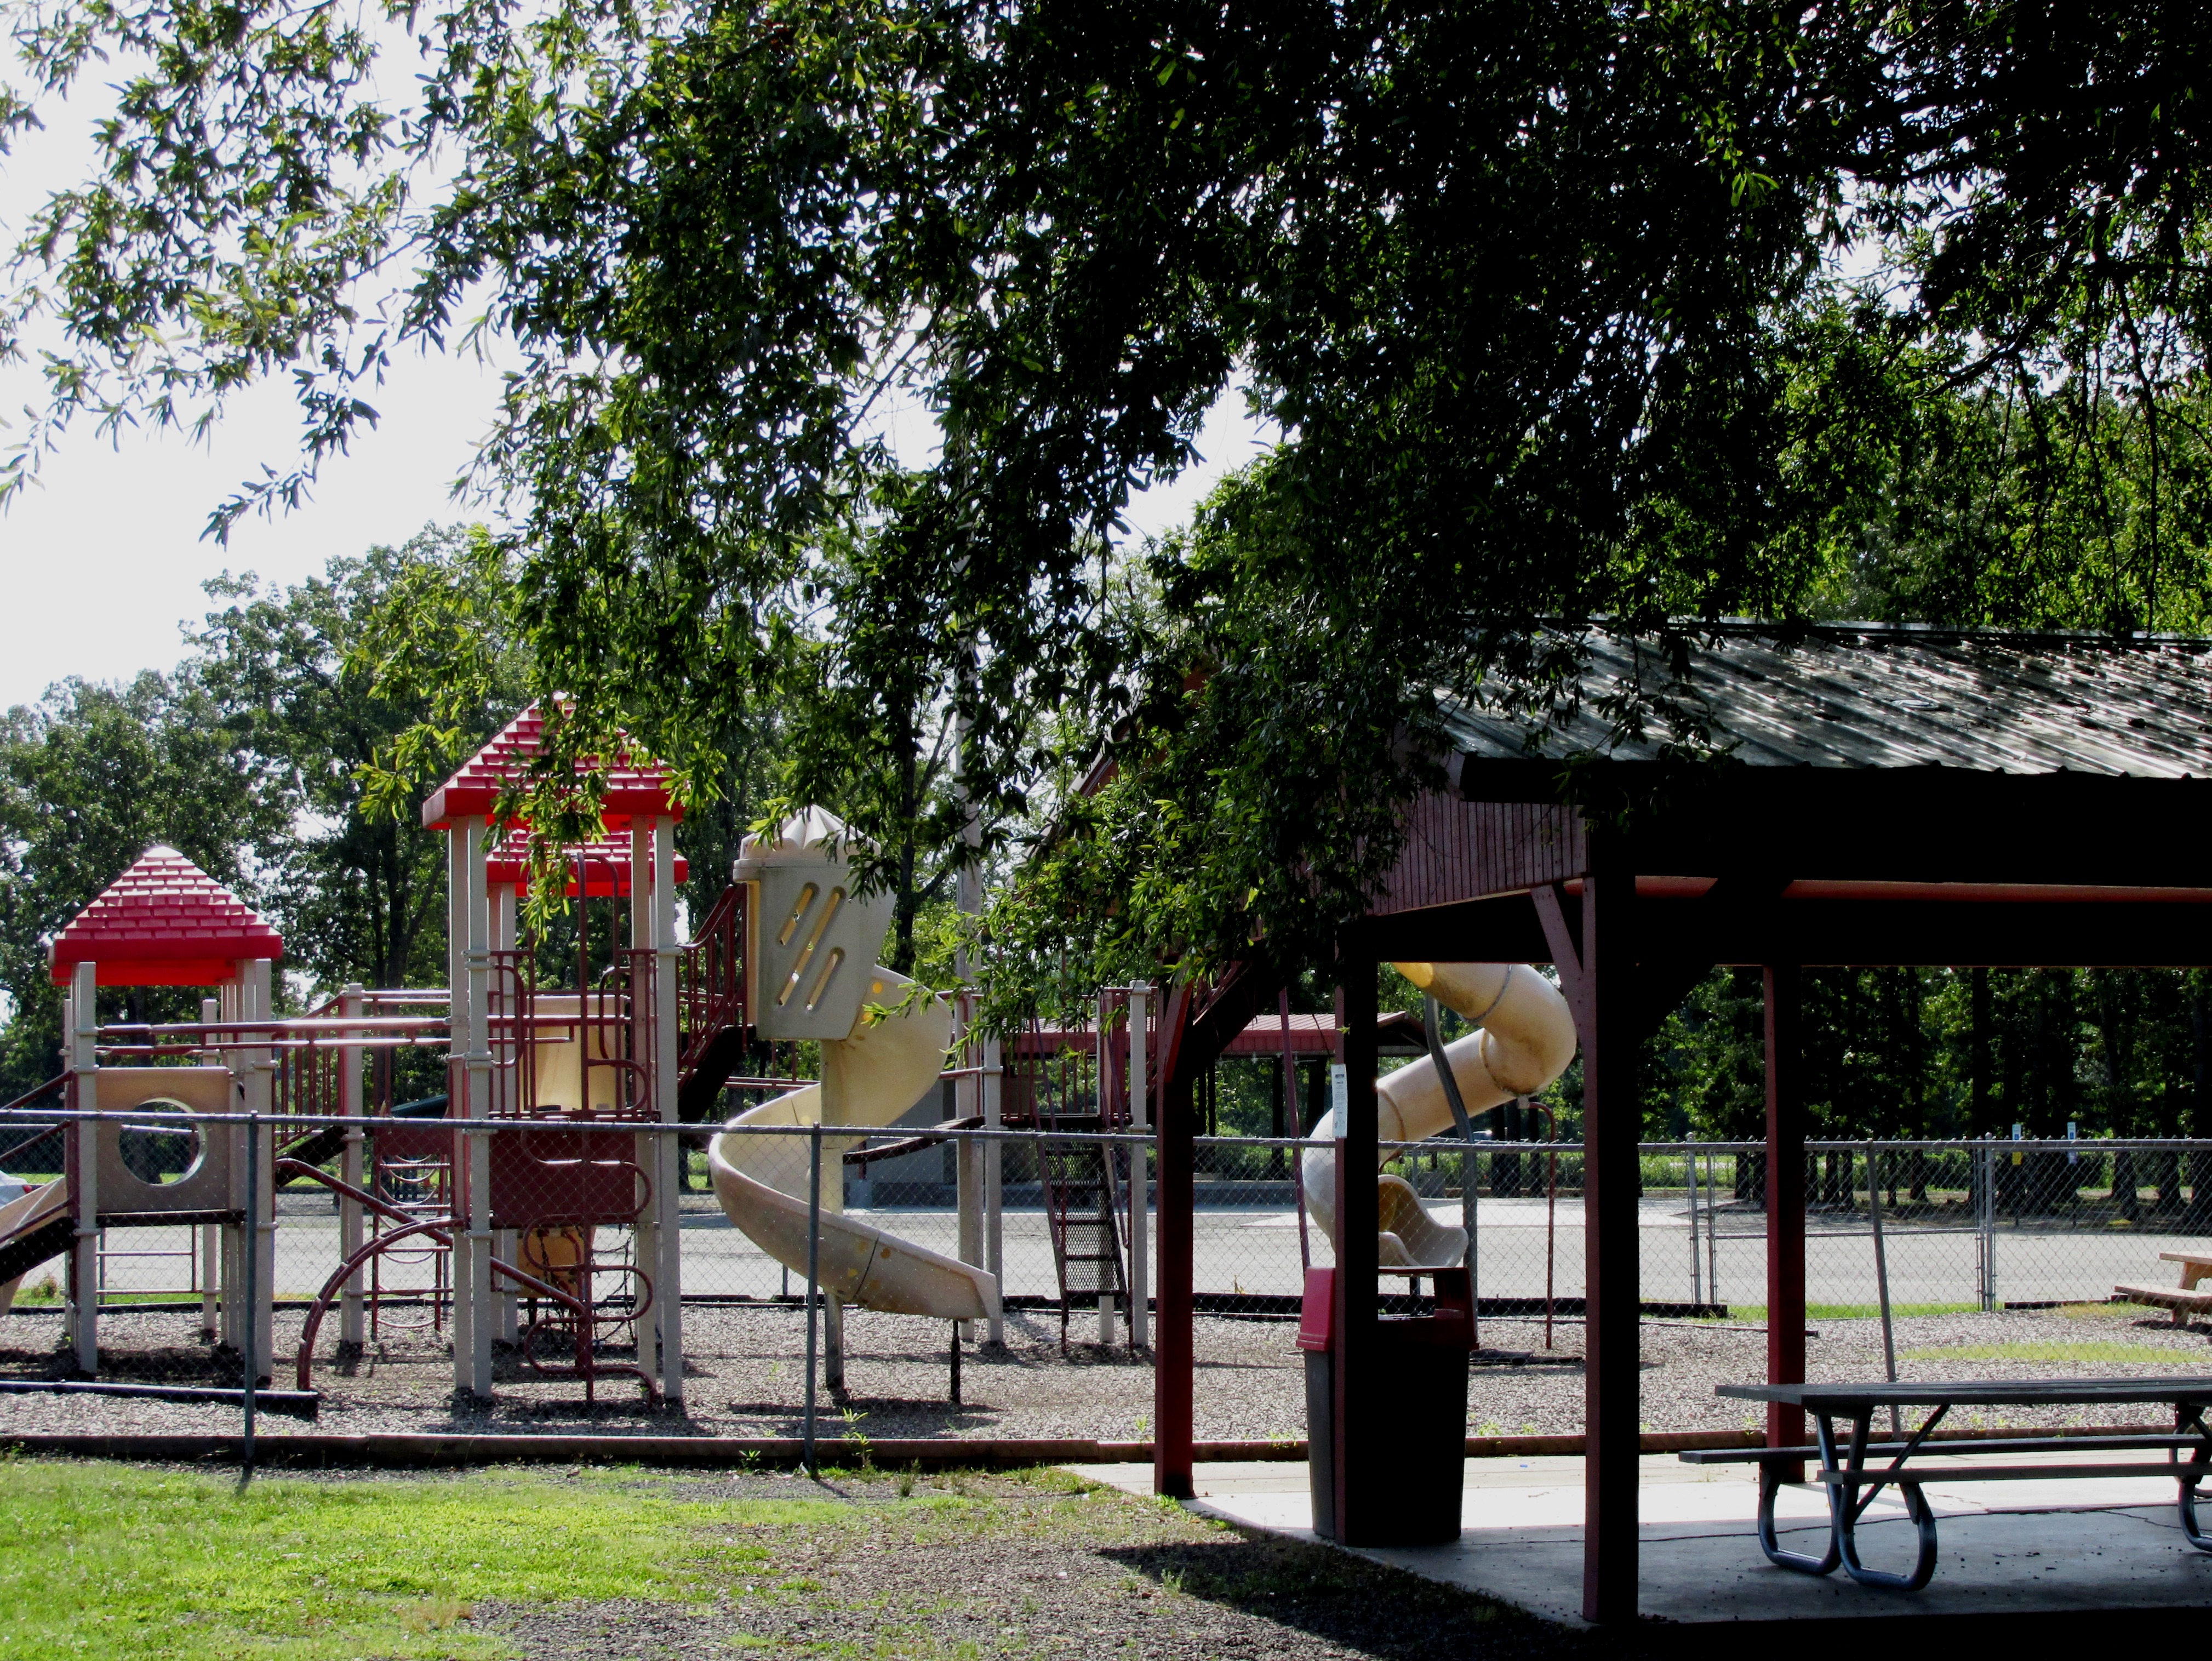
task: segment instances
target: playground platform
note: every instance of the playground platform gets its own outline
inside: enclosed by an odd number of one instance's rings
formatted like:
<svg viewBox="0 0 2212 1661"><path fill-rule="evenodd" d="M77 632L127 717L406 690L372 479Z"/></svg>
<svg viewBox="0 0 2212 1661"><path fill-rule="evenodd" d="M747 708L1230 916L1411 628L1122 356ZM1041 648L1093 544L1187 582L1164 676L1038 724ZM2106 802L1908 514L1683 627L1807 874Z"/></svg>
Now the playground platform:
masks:
<svg viewBox="0 0 2212 1661"><path fill-rule="evenodd" d="M2212 1607L2212 1559L2191 1549L2180 1533L2170 1478L1927 1485L1925 1492L1941 1520L1942 1555L1935 1581L1917 1594L1859 1586L1839 1573L1819 1579L1767 1565L1753 1536L1758 1488L1746 1469L1686 1467L1669 1454L1641 1460L1638 1615L1646 1620L1688 1623L2166 1610ZM1578 1628L1583 1539L1583 1460L1571 1457L1467 1461L1461 1541L1450 1546L1405 1549L1356 1548L1358 1555L1464 1589L1557 1621ZM1243 1527L1310 1541L1310 1506L1302 1463L1224 1463L1196 1465L1194 1509ZM1913 1537L1901 1506L1886 1493L1861 1529L1870 1562L1910 1564ZM1827 1527L1825 1500L1815 1488L1787 1491L1777 1506L1784 1545L1816 1551ZM1151 1492L1149 1468L1099 1463L1068 1467L1092 1481L1133 1493Z"/></svg>

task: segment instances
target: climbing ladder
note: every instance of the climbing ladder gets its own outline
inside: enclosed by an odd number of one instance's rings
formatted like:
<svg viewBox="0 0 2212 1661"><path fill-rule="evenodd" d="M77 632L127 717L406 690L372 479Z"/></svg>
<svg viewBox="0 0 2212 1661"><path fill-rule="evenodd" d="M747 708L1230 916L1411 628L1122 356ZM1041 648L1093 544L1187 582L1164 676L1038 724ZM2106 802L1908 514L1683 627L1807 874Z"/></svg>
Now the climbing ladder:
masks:
<svg viewBox="0 0 2212 1661"><path fill-rule="evenodd" d="M1070 1311L1079 1302L1094 1308L1102 1298L1110 1298L1125 1316L1128 1307L1127 1261L1123 1247L1120 1194L1124 1184L1110 1144L1058 1140L1048 1132L1038 1143L1040 1171L1050 1226L1060 1293L1061 1345L1066 1349ZM1050 1130L1095 1135L1106 1128L1099 1116L1055 1116Z"/></svg>

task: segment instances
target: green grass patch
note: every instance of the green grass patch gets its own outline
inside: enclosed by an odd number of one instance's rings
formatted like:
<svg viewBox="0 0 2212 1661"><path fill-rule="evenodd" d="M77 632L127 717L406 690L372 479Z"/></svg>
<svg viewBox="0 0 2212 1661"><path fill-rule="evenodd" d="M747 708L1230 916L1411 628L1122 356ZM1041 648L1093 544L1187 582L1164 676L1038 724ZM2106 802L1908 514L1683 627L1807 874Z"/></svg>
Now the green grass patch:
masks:
<svg viewBox="0 0 2212 1661"><path fill-rule="evenodd" d="M2112 1341L2088 1341L2075 1342L2055 1342L1973 1344L1917 1348L1899 1352L1899 1360L2002 1360L2006 1361L2111 1363L2175 1366L2197 1366L2198 1360L2191 1352L2146 1344Z"/></svg>
<svg viewBox="0 0 2212 1661"><path fill-rule="evenodd" d="M1831 1320L1868 1318L1879 1318L1881 1311L1878 1303L1861 1304L1808 1304L1807 1318ZM1980 1312L1978 1303L1900 1303L1891 1305L1893 1318ZM1728 1320L1760 1322L1766 1317L1766 1306L1730 1303Z"/></svg>
<svg viewBox="0 0 2212 1661"><path fill-rule="evenodd" d="M241 1496L230 1479L109 1466L11 1460L0 1474L0 1658L161 1658L163 1661L242 1661L242 1658L455 1658L486 1661L514 1653L505 1640L457 1625L483 1600L649 1599L700 1602L763 1572L768 1549L732 1530L800 1523L833 1528L848 1525L849 1509L822 1500L678 1501L654 1492L665 1481L635 1472L592 1472L571 1477L495 1471L458 1478L361 1482L258 1481Z"/></svg>

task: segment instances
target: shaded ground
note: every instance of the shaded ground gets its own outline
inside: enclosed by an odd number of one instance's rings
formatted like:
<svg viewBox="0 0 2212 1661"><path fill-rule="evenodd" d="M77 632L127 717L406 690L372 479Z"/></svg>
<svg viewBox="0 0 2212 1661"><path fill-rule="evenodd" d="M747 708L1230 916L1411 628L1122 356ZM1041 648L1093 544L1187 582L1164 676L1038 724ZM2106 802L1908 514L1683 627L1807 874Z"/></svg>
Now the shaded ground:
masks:
<svg viewBox="0 0 2212 1661"><path fill-rule="evenodd" d="M824 1487L848 1498L860 1513L860 1527L768 1526L752 1535L770 1554L754 1579L708 1612L630 1601L558 1608L478 1607L470 1624L508 1637L529 1658L691 1658L758 1646L768 1653L931 1657L1107 1653L1160 1658L1274 1657L1316 1661L1340 1658L1547 1657L1584 1653L1587 1642L1463 1593L1317 1547L1245 1535L1169 1506L1076 1488L1046 1473L1036 1478L962 1478L918 1486L906 1502L886 1481L833 1477ZM913 1502L947 1490L981 1504L928 1510ZM784 1479L770 1491L822 1493L802 1479ZM728 1498L735 1488L699 1484L701 1497Z"/></svg>

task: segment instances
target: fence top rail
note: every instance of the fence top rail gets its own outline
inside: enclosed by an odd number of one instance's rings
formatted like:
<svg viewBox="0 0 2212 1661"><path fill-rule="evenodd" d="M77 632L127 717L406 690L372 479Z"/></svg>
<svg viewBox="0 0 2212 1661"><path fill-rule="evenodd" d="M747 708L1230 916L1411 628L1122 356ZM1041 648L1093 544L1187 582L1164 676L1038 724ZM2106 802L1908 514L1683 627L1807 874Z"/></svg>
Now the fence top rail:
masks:
<svg viewBox="0 0 2212 1661"><path fill-rule="evenodd" d="M904 1140L924 1132L934 1141L1084 1143L1151 1147L1157 1141L1157 1129L1105 1132L1024 1127L944 1129L932 1124L876 1126L734 1124L582 1116L441 1118L289 1111L204 1113L187 1110L168 1116L143 1104L131 1109L100 1110L21 1106L0 1107L0 1125L52 1127L82 1122L143 1123L151 1118L175 1117L198 1123L252 1123L269 1126L447 1129L468 1135L496 1133L557 1134L580 1130L623 1135L732 1135L826 1139L854 1142ZM1923 1151L1961 1153L2109 1154L2117 1151L2212 1154L2212 1139L2169 1138L2013 1141L1987 1140L1807 1142L1806 1153ZM1332 1145L1312 1138L1204 1135L1191 1138L1196 1147L1218 1149L1310 1150ZM1639 1156L1662 1158L1686 1153L1764 1154L1763 1143L1696 1142L1639 1143ZM1480 1154L1582 1155L1585 1146L1579 1141L1508 1142L1478 1140L1471 1145ZM1377 1142L1378 1152L1396 1155L1439 1154L1465 1151L1471 1144L1449 1135L1418 1142Z"/></svg>

